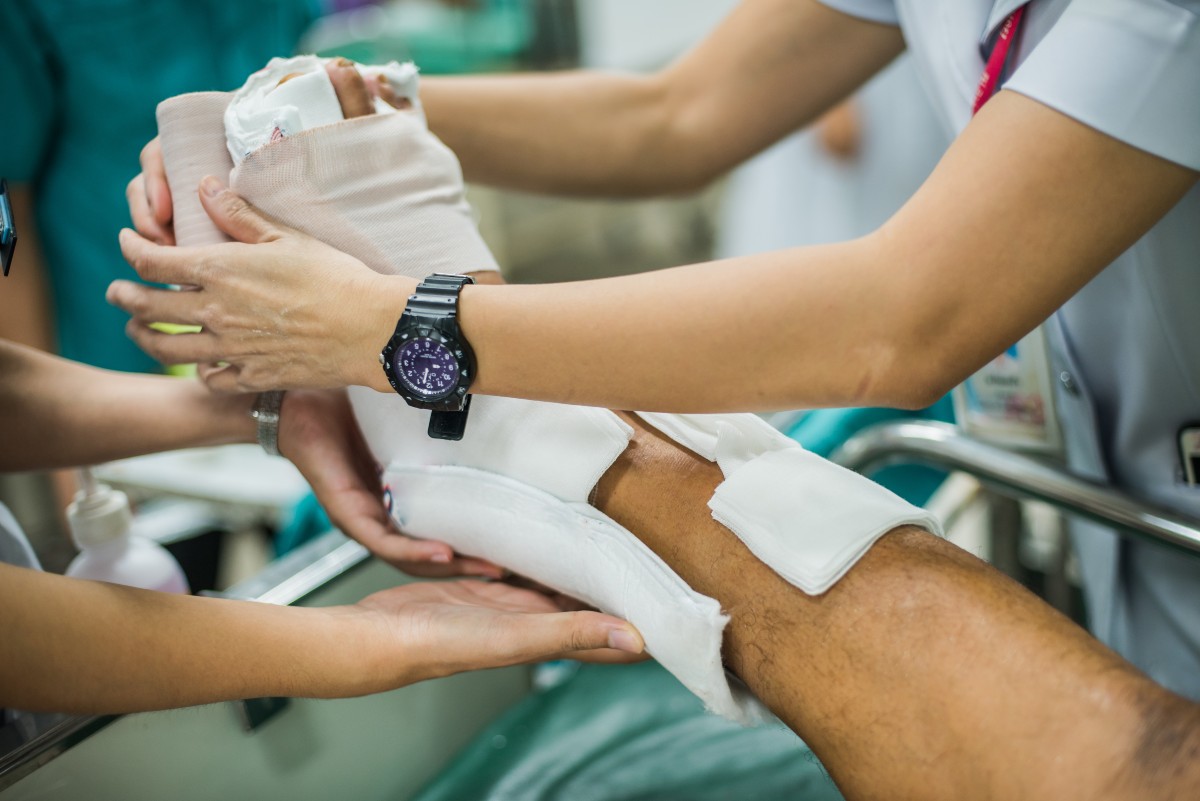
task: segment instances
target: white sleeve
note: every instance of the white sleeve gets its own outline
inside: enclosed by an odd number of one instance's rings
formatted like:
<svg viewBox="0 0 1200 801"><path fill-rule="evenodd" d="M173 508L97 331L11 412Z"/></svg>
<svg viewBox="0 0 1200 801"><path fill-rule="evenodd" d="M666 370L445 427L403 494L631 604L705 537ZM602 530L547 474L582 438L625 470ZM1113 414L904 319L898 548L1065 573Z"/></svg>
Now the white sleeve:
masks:
<svg viewBox="0 0 1200 801"><path fill-rule="evenodd" d="M899 25L899 20L895 6L895 0L819 0L824 5L852 16L879 23L894 25Z"/></svg>
<svg viewBox="0 0 1200 801"><path fill-rule="evenodd" d="M1108 135L1153 154L1193 169L1200 169L1200 0L1074 0L1043 39L1037 44L1004 87L1030 97Z"/></svg>

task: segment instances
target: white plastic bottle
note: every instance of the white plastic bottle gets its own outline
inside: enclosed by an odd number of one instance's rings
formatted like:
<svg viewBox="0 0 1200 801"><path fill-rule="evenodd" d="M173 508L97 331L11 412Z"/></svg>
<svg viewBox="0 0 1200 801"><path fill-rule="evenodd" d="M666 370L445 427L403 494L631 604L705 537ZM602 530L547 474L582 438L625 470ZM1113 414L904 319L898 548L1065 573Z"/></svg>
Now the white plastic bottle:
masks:
<svg viewBox="0 0 1200 801"><path fill-rule="evenodd" d="M176 560L166 549L152 540L131 535L132 514L127 496L122 492L96 482L90 470L80 470L81 488L66 511L74 542L81 552L69 565L65 575L77 578L103 581L152 590L184 594L190 592L184 573Z"/></svg>

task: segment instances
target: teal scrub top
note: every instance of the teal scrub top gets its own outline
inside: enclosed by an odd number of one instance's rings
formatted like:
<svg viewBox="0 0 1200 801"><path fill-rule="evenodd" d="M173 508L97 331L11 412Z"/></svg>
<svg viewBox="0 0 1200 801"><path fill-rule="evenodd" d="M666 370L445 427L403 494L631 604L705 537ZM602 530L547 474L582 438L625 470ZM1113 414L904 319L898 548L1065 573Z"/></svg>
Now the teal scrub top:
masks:
<svg viewBox="0 0 1200 801"><path fill-rule="evenodd" d="M13 183L33 186L36 219L23 225L37 225L52 291L60 353L69 358L112 369L154 371L160 367L124 336L127 315L105 303L104 293L111 280L135 276L117 249L117 231L131 224L124 189L139 169L139 150L156 134L155 107L160 100L183 92L232 89L273 56L293 54L300 35L315 17L319 0L37 0L0 0L0 173Z"/></svg>

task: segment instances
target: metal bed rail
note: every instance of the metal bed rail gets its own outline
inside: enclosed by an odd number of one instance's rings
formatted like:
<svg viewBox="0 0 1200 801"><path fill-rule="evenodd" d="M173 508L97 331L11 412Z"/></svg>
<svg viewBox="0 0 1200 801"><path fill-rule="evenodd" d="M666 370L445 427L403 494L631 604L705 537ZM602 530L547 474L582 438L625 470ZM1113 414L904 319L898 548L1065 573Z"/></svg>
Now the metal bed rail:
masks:
<svg viewBox="0 0 1200 801"><path fill-rule="evenodd" d="M1030 456L1014 453L966 435L954 426L945 423L909 421L879 424L866 429L848 440L831 457L834 462L860 473L868 474L883 467L901 464L917 464L969 473L999 494L1045 502L1062 510L1142 537L1200 555L1200 521L1138 500L1112 487L1069 474L1064 470Z"/></svg>

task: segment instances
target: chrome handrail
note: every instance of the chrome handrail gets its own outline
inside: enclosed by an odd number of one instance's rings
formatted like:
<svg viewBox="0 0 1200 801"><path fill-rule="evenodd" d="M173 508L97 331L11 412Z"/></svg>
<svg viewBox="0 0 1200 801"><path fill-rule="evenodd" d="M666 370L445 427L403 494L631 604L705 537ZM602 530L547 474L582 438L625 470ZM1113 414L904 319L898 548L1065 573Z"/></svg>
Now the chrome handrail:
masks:
<svg viewBox="0 0 1200 801"><path fill-rule="evenodd" d="M848 439L830 458L838 464L864 474L895 464L917 464L966 472L1000 493L1045 502L1073 514L1194 553L1200 553L1200 521L1140 501L1112 487L1072 475L1059 468L1029 456L1011 452L969 436L954 426L939 422L910 421L885 423L870 427Z"/></svg>

